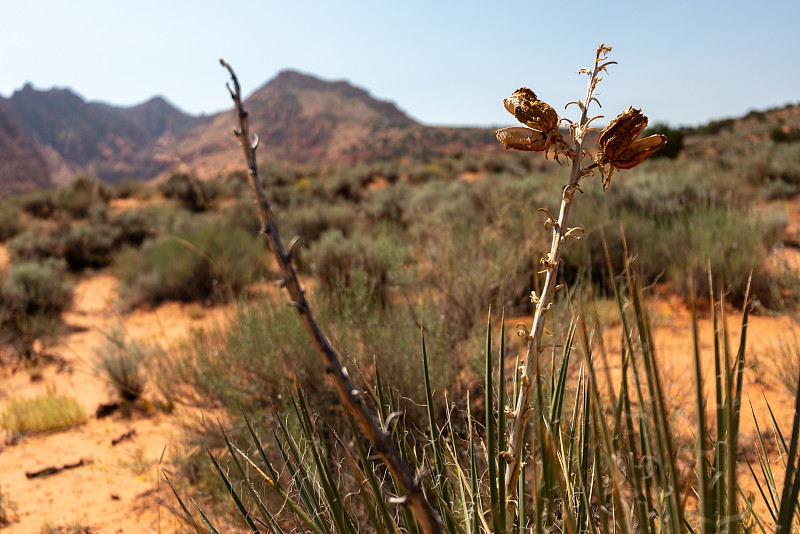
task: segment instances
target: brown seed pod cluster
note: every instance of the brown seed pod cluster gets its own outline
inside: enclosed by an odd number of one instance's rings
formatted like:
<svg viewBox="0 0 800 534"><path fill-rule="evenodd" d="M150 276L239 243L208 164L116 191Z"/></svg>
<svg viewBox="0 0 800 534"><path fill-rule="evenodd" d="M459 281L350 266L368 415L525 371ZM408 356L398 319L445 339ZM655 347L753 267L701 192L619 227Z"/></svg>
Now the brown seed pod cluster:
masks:
<svg viewBox="0 0 800 534"><path fill-rule="evenodd" d="M549 132L558 126L558 116L554 109L549 105L539 100L534 92L528 88L520 88L513 93L510 97L504 99L504 105L507 110L516 117L518 121L536 130L544 132Z"/></svg>
<svg viewBox="0 0 800 534"><path fill-rule="evenodd" d="M514 149L524 151L544 151L547 139L543 132L523 127L508 127L496 131L497 139L508 149Z"/></svg>
<svg viewBox="0 0 800 534"><path fill-rule="evenodd" d="M497 139L508 149L543 152L547 153L552 146L556 157L561 153L572 154L559 130L559 117L551 106L538 99L535 93L528 88L520 88L509 97L504 99L504 107L527 127L514 127L504 128L496 131Z"/></svg>
<svg viewBox="0 0 800 534"><path fill-rule="evenodd" d="M644 161L667 143L666 136L659 134L653 135L643 139L635 140L644 131L648 123L648 119L637 109L630 107L609 123L601 132L599 140L601 151L595 157L595 161L603 173L604 177L604 188L608 187L614 169L631 169ZM604 170L608 167L608 173Z"/></svg>

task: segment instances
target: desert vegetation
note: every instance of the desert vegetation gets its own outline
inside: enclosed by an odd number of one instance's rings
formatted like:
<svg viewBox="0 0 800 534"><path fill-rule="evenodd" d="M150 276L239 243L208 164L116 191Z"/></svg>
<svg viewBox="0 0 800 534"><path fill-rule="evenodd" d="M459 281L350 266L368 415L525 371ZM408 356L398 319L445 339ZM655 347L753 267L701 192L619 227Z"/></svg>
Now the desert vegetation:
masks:
<svg viewBox="0 0 800 534"><path fill-rule="evenodd" d="M506 108L528 127L498 130L498 139L509 148L547 153L573 161L569 182L560 191L561 206L557 220L545 206L545 233L552 235L552 244L537 266L545 281L528 295L535 309L532 327L518 324L518 334L527 340L527 352L506 380L504 324L500 328L499 351L493 343L491 311L486 334L483 389L484 418L473 416L471 405L445 405L437 422L429 358L424 336L421 341L425 415L416 420L392 382L383 382L380 363L373 364L374 379L354 389L337 350L320 328L293 267L292 248L285 249L259 178L254 149L234 72L231 91L240 120L236 134L242 142L263 226L280 269L284 286L344 408L344 419L327 409L309 409L308 399L319 395L311 386L298 383L288 407L293 416L285 421L280 410L273 408L273 443L281 455L272 455L243 410L249 454L223 431L226 459L236 470L223 469L211 449L205 448L236 509L251 531L281 531L286 521L317 532L406 529L419 532L538 531L673 531L698 528L705 532L765 529L750 500L740 504L737 464L741 397L752 274L758 265L737 266L731 257L713 252L726 228L726 212L737 200L720 210L713 194L673 212L662 197L649 208L662 210L662 226L649 229L666 241L673 258L677 244L705 255L705 263L675 265L677 271L660 270L694 306L698 295L709 295L715 327L720 309L714 299L718 286L744 303L740 345L732 359L723 322L715 332L716 426L707 424L700 355L695 331L696 428L692 469L678 468L679 451L659 371L643 297L642 280L655 278L646 259L632 264L624 226L611 240L601 236L607 275L600 278L590 250L579 277L565 279L566 285L601 284L617 301L622 327L622 381L607 399L602 399L594 366L594 346L584 313L574 314L570 322L546 336L544 326L558 288L558 271L568 239L585 229L567 227L567 217L582 180L600 174L605 192L615 171L632 169L668 142L661 133L636 141L648 120L631 107L604 128L599 137L600 150L592 160L583 148L595 86L608 66L608 48L600 46L592 69L583 69L590 79L579 122L570 122L570 143L563 139L555 112L528 89L520 89L505 101ZM386 279L357 245L347 249L343 232L336 229L329 245L320 237L320 250L343 251L350 260L332 276L318 270L324 289L355 293L354 273L365 270L360 285L380 308L388 305L387 293L374 291ZM797 503L796 464L799 418L796 414L790 442L777 444L788 455L783 490L779 491L763 445L760 451L761 477L771 498L761 492L777 530L790 531ZM785 220L750 214L742 223L768 247L775 242ZM708 242L694 241L690 231L673 243L664 234L685 225L709 228ZM582 358L581 372L568 395L569 358ZM730 281L749 272L746 285L714 284L715 267ZM785 305L789 287L778 284L767 305ZM685 508L690 487L700 502L693 513ZM513 306L523 299L512 292L497 292ZM176 491L187 521L201 528ZM547 351L553 354L549 372L543 372L542 357ZM613 253L622 253L623 269L614 269ZM634 254L649 245L633 236ZM269 510L272 497L287 515ZM217 530L201 510L204 527ZM769 249L752 250L763 259ZM699 270L709 273L705 288ZM434 283L446 299L453 295ZM632 193L643 189L642 182L633 185ZM337 419L349 422L337 430ZM316 424L310 414L322 414Z"/></svg>
<svg viewBox="0 0 800 534"><path fill-rule="evenodd" d="M776 121L767 111L691 129L658 124L645 131L646 144L630 146L642 129L621 134L610 124L599 138L588 130L593 87L609 50L600 49L572 130L527 93L514 92L507 107L524 125L499 138L514 150L344 165L278 165L245 161L250 169L202 181L183 169L150 186L131 181L108 185L82 175L63 187L0 198L0 237L11 263L0 272L0 319L5 362L31 364L48 359L48 347L59 337L75 284L99 272L112 273L121 281L114 313L124 315L171 301L194 302L197 310L225 304L229 319L166 349L113 330L98 349L96 373L127 410L178 412L186 455L165 462L165 473L177 496L163 502L197 530L310 531L510 532L527 531L789 531L797 526L797 424L772 418L758 435L751 486L740 462L741 383L747 360L747 314L795 314L800 296L796 269L770 259L787 242L785 202L798 196L800 153L795 124ZM715 375L703 374L699 352L690 356L694 377L691 433L679 427L656 352L645 295L652 286L677 297L694 312L713 317ZM19 435L70 427L87 420L66 397L9 400L1 426ZM797 335L788 331L781 344L779 379L793 395L797 390ZM729 344L726 316L734 305L743 311L740 340ZM602 346L607 324L619 326L621 342L612 356ZM612 378L606 362L613 357L621 371ZM521 318L516 329L506 328L509 318ZM338 359L320 363L320 351ZM245 148L254 140L244 131Z"/></svg>

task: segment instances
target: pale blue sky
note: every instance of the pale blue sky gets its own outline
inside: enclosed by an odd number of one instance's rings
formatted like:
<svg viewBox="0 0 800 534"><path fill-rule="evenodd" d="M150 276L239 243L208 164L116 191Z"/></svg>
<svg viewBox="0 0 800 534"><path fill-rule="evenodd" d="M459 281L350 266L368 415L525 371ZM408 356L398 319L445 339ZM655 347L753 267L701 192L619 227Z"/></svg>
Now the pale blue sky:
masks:
<svg viewBox="0 0 800 534"><path fill-rule="evenodd" d="M131 106L159 93L188 113L215 112L231 106L224 86L228 78L216 60L222 56L234 66L248 95L283 69L292 68L331 80L347 79L378 98L392 101L417 120L434 125L505 125L515 122L502 106L502 99L520 86L528 86L559 111L567 101L583 97L586 77L574 74L581 67L590 66L597 43L604 42L614 47L610 59L618 61L600 87L601 113L611 118L629 105L640 107L652 120L689 125L800 100L800 0L728 1L546 2L354 1L191 1L0 0L0 94L8 96L28 81L38 88L69 87L89 100Z"/></svg>

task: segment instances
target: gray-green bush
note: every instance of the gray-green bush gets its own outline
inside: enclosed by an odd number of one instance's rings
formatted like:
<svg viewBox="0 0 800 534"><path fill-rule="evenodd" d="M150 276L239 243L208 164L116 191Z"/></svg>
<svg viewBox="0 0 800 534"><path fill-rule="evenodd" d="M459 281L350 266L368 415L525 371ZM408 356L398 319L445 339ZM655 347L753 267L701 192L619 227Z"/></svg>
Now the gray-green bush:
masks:
<svg viewBox="0 0 800 534"><path fill-rule="evenodd" d="M17 203L7 198L0 198L0 242L3 242L13 237L22 230L21 209Z"/></svg>
<svg viewBox="0 0 800 534"><path fill-rule="evenodd" d="M118 249L121 236L118 228L103 222L90 223L76 222L36 221L6 244L14 261L39 261L49 258L64 259L71 271L78 272L84 269L104 267L111 263L114 252Z"/></svg>
<svg viewBox="0 0 800 534"><path fill-rule="evenodd" d="M262 270L262 248L256 244L257 237L237 227L225 227L216 216L197 218L187 229L145 241L139 249L126 249L116 257L115 268L122 285L121 297L124 307L132 307L143 304L154 305L166 300L203 301L210 299L227 299L255 280Z"/></svg>
<svg viewBox="0 0 800 534"><path fill-rule="evenodd" d="M39 263L30 262L15 264L0 279L0 320L4 341L12 344L21 358L28 359L34 356L34 341L39 340L45 342L57 335L61 320L61 315L72 302L72 284L68 276L65 262L61 260L49 259Z"/></svg>
<svg viewBox="0 0 800 534"><path fill-rule="evenodd" d="M87 218L91 213L93 207L106 205L110 197L109 191L106 185L95 178L82 175L78 175L68 184L55 191L55 199L56 209L63 212L73 218Z"/></svg>

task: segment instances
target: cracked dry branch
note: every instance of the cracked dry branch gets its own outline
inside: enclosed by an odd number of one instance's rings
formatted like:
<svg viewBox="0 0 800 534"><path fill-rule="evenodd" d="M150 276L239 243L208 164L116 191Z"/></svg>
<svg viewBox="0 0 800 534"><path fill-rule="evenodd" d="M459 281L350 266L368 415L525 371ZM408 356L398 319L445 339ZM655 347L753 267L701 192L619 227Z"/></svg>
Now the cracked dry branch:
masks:
<svg viewBox="0 0 800 534"><path fill-rule="evenodd" d="M248 115L243 107L238 79L232 67L224 60L220 59L220 64L228 70L233 86L227 85L234 103L239 125L234 132L241 144L248 167L249 180L255 195L262 225L261 233L265 234L279 264L283 278L282 283L289 295L290 303L297 311L304 327L323 363L327 374L338 392L342 403L353 416L359 426L392 474L404 494L401 502L412 511L424 534L439 534L441 530L439 518L425 498L420 484L402 459L397 445L382 428L373 414L362 401L359 391L354 388L341 362L338 354L318 324L307 301L292 261L290 252L283 245L268 201L258 176L256 153L258 142L257 136L251 143Z"/></svg>
<svg viewBox="0 0 800 534"><path fill-rule="evenodd" d="M548 212L547 227L553 231L550 251L542 262L542 271L545 275L545 281L541 295L532 299L536 306L532 325L530 330L525 329L524 334L528 341L519 395L513 414L507 449L505 457L510 466L506 473L506 491L509 498L516 494L524 442L525 423L530 414L528 410L535 371L535 362L545 348L542 344L545 320L557 288L556 281L564 244L576 229L568 229L567 222L575 191L579 190L580 179L589 174L596 165L581 169L581 158L574 155L584 155L583 146L584 136L592 119L588 118L588 108L592 101L596 101L593 91L600 80L600 75L611 62L605 62L607 51L611 49L601 45L597 51L593 71L584 70L590 77L583 103L575 102L581 110L580 121L570 126L574 148L570 178L562 190L562 198L558 218L554 219Z"/></svg>

